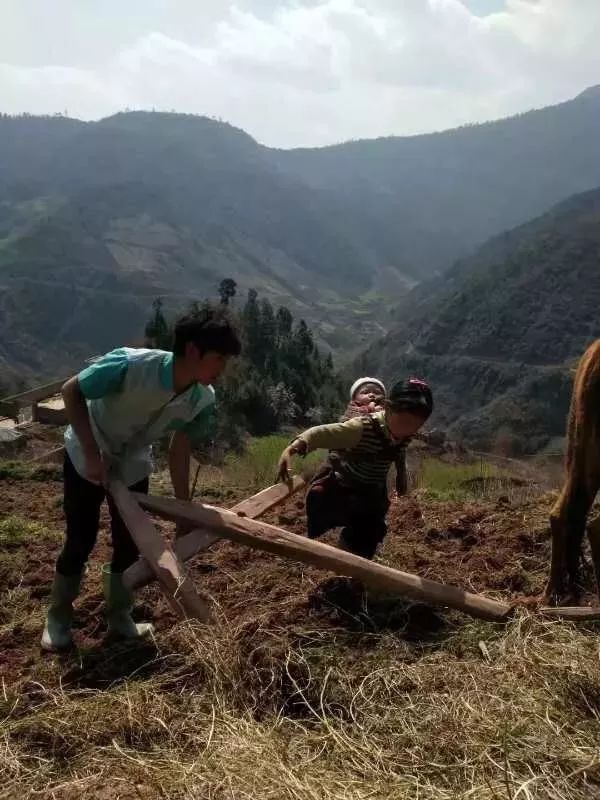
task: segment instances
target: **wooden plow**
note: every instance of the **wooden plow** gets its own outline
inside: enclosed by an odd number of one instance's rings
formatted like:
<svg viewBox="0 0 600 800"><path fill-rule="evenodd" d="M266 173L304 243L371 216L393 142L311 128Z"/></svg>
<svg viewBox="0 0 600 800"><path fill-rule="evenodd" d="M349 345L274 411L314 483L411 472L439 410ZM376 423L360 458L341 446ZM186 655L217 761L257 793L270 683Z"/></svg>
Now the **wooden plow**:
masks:
<svg viewBox="0 0 600 800"><path fill-rule="evenodd" d="M319 542L306 539L277 527L257 521L260 516L283 501L305 484L301 478L296 477L287 484L274 485L243 501L229 510L157 497L134 496L119 482L111 482L110 490L141 554L141 558L125 572L124 580L131 589L140 588L155 580L159 581L167 599L179 616L209 620L211 610L198 593L183 567L184 562L221 539L227 539L252 548L313 565L340 575L357 577L373 589L386 590L422 602L454 608L483 619L502 621L510 616L513 607L479 595L377 564ZM0 398L0 427L21 431L36 422L51 425L67 424L64 404L59 393L64 383L62 379L12 396ZM538 613L548 619L578 621L600 620L600 607L580 606L539 607ZM165 540L143 509L166 519L192 526L192 532L177 539L172 546ZM58 460L65 450L61 445L32 460L40 463ZM24 410L28 413L29 421L20 422Z"/></svg>
<svg viewBox="0 0 600 800"><path fill-rule="evenodd" d="M452 586L446 585L376 563L320 542L308 539L257 519L262 514L284 500L304 484L299 477L289 483L273 485L229 510L174 499L132 494L122 483L112 482L110 488L114 499L140 551L142 557L124 573L125 583L133 590L158 579L168 601L180 617L210 621L210 609L197 593L183 566L183 562L222 538L251 548L305 563L343 576L359 578L368 587L393 593L424 603L457 609L472 616L493 621L504 621L510 616L513 606ZM175 540L172 547L163 537L143 509L162 518L193 527L191 532Z"/></svg>

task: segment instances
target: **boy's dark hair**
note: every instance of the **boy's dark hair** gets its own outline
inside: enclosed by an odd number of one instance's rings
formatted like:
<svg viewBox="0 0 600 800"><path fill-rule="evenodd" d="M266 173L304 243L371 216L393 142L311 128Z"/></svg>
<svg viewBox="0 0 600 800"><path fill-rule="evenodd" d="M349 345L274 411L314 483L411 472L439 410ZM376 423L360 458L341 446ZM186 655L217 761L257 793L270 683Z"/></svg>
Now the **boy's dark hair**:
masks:
<svg viewBox="0 0 600 800"><path fill-rule="evenodd" d="M173 351L175 356L184 356L186 349L186 345L191 342L195 345L201 353L214 352L230 356L238 356L242 350L239 336L235 326L225 310L211 308L205 308L196 313L184 316L175 322L173 341Z"/></svg>
<svg viewBox="0 0 600 800"><path fill-rule="evenodd" d="M432 392L428 384L423 380L416 378L410 378L407 380L399 381L394 384L388 395L386 403L389 410L393 412L398 412L405 411L427 419L432 414L433 408L433 399Z"/></svg>

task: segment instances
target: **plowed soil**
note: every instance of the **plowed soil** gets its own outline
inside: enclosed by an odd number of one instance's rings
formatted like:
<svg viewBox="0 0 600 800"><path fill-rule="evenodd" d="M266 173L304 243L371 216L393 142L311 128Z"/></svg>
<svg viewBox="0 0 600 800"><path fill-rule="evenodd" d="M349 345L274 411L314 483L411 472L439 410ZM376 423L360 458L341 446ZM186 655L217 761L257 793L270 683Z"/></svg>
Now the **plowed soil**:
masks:
<svg viewBox="0 0 600 800"><path fill-rule="evenodd" d="M553 495L546 494L524 502L512 503L506 498L470 504L429 500L418 494L393 501L389 516L389 533L377 557L382 562L407 572L509 600L534 595L542 589L549 557L547 518ZM365 592L354 581L325 574L315 569L223 542L193 561L190 568L199 589L217 604L217 613L247 636L259 642L261 630L275 628L292 632L297 625L325 630L342 627L359 634L384 629L407 631L413 625L415 636L431 634L442 621L439 611L412 606L400 599ZM55 560L61 545L63 521L61 481L4 480L0 482L0 520L12 516L43 527L22 541L4 542L0 560L2 599L0 606L0 674L10 681L35 676L50 657L41 654L38 643L51 585ZM75 637L80 653L94 653L105 640L100 574L101 564L110 558L108 516L104 513L100 535L77 607ZM142 590L137 597L136 617L154 621L158 637L176 621L155 585ZM264 519L301 535L306 531L302 495L298 495ZM336 532L330 533L324 541L336 544ZM168 536L172 531L167 523L159 523ZM77 657L70 655L72 668L77 671Z"/></svg>

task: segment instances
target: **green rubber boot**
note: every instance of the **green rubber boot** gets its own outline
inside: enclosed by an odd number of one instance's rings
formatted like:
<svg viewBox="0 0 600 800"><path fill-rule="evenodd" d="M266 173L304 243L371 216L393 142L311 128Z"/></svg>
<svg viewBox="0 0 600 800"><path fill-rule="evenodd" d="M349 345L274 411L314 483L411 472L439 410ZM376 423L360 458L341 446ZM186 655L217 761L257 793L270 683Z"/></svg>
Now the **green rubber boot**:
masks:
<svg viewBox="0 0 600 800"><path fill-rule="evenodd" d="M142 623L136 624L131 617L131 613L133 606L133 593L123 585L122 573L113 573L109 564L105 564L102 569L104 592L107 608L107 617L109 632L119 637L131 639L151 635L154 630L153 625L149 623Z"/></svg>
<svg viewBox="0 0 600 800"><path fill-rule="evenodd" d="M70 576L64 576L59 573L55 572L47 617L41 640L41 647L47 651L59 651L69 648L72 644L73 602L79 593L83 573Z"/></svg>

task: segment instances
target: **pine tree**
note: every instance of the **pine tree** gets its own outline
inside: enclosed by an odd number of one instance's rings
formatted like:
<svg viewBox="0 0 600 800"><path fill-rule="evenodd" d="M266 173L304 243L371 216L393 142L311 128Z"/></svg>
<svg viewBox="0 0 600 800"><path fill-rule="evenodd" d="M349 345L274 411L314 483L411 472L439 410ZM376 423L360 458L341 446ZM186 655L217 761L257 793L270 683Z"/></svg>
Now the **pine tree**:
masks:
<svg viewBox="0 0 600 800"><path fill-rule="evenodd" d="M314 352L314 343L312 334L305 321L306 320L301 319L295 332L295 339L301 351L307 356Z"/></svg>
<svg viewBox="0 0 600 800"><path fill-rule="evenodd" d="M230 301L235 297L237 288L236 281L230 278L225 278L220 282L218 290L220 301L222 305L228 305Z"/></svg>
<svg viewBox="0 0 600 800"><path fill-rule="evenodd" d="M293 317L288 308L282 306L278 310L276 317L276 324L278 340L280 344L284 340L289 338L291 334L293 323Z"/></svg>
<svg viewBox="0 0 600 800"><path fill-rule="evenodd" d="M241 447L245 435L265 435L288 425L304 426L311 423L332 421L339 416L344 396L343 387L335 372L331 353L323 356L315 344L312 333L304 319L295 324L292 312L282 305L275 314L271 303L266 299L259 300L257 291L250 288L244 308L235 317L239 324L243 345L242 357L234 360L216 387L217 397L216 441L224 451ZM172 332L162 312L162 301L156 299L146 331L152 346L167 347ZM187 314L197 314L213 306L208 300L191 303Z"/></svg>
<svg viewBox="0 0 600 800"><path fill-rule="evenodd" d="M247 299L242 312L242 331L244 342L244 355L255 367L260 368L261 364L261 351L260 310L257 291L251 288L248 292Z"/></svg>
<svg viewBox="0 0 600 800"><path fill-rule="evenodd" d="M153 302L152 307L153 313L145 328L145 335L148 347L161 349L170 349L171 334L166 320L163 313L163 302L161 298L156 298Z"/></svg>
<svg viewBox="0 0 600 800"><path fill-rule="evenodd" d="M262 365L266 370L268 363L273 364L273 357L275 353L277 345L277 328L275 315L271 304L267 299L263 299L260 304L260 325L259 338L260 342L259 349L259 357Z"/></svg>

